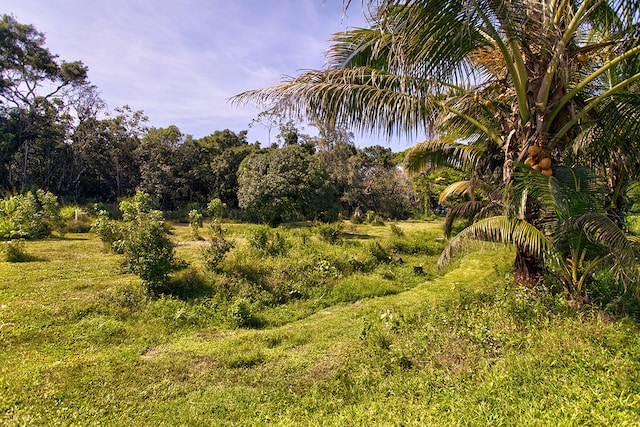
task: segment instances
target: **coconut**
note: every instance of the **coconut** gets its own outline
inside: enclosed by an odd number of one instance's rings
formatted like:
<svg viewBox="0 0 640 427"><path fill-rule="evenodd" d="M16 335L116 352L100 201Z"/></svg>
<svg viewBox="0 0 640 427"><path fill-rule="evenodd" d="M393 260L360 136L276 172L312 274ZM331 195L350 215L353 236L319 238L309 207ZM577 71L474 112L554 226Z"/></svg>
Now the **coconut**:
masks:
<svg viewBox="0 0 640 427"><path fill-rule="evenodd" d="M528 152L531 157L534 157L541 153L541 149L540 147L536 145L531 145L533 146L529 147Z"/></svg>
<svg viewBox="0 0 640 427"><path fill-rule="evenodd" d="M533 166L535 164L535 160L531 157L529 157L524 161L525 165L529 166Z"/></svg>
<svg viewBox="0 0 640 427"><path fill-rule="evenodd" d="M547 157L540 160L539 164L543 170L547 170L551 168L551 166L552 162L550 158Z"/></svg>
<svg viewBox="0 0 640 427"><path fill-rule="evenodd" d="M549 177L553 175L553 172L551 168L547 169L543 169L542 168L541 173Z"/></svg>
<svg viewBox="0 0 640 427"><path fill-rule="evenodd" d="M543 171L542 170L542 169L539 164L537 164L533 166L533 169L539 172Z"/></svg>

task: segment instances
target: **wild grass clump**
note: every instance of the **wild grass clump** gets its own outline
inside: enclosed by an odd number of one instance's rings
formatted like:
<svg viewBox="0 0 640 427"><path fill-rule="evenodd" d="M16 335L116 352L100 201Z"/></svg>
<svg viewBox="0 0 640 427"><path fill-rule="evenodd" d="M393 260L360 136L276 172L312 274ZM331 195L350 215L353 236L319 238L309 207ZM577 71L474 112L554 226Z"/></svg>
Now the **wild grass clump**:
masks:
<svg viewBox="0 0 640 427"><path fill-rule="evenodd" d="M252 232L248 238L249 243L252 248L264 254L271 256L285 256L291 245L287 239L283 229L273 229L266 226L259 226Z"/></svg>
<svg viewBox="0 0 640 427"><path fill-rule="evenodd" d="M10 240L5 242L0 242L0 254L3 261L11 263L15 263L26 262L30 261L34 258L27 254L25 250L25 244L24 240Z"/></svg>
<svg viewBox="0 0 640 427"><path fill-rule="evenodd" d="M344 224L341 222L334 223L319 223L315 225L314 230L320 237L323 241L334 244L338 242L343 238L343 234Z"/></svg>

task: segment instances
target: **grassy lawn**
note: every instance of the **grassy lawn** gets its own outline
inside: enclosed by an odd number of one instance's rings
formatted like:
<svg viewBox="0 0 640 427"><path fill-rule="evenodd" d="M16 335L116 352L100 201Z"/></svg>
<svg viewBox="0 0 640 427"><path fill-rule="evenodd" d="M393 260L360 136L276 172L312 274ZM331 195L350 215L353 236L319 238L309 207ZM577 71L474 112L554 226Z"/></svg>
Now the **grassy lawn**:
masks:
<svg viewBox="0 0 640 427"><path fill-rule="evenodd" d="M279 229L291 243L286 255L259 257L246 246L255 225L225 224L236 245L225 261L225 272L204 273L199 264L199 249L204 243L191 240L188 227L178 225L173 229L179 257L191 265L172 278L182 292L151 298L146 295L137 277L120 272L121 256L106 253L101 242L89 235L68 235L65 239L27 242L25 251L35 259L22 263L0 263L0 422L4 425L190 425L324 425L328 426L517 425L640 425L640 333L634 320L610 318L595 310L576 311L558 297L509 288L510 251L491 247L463 257L441 276L435 271L440 223L414 222L398 223L405 236L391 235L390 226L346 225L342 241L332 244L320 240L309 226ZM234 328L229 316L238 296L223 295L226 288L241 294L259 323L254 328ZM372 262L375 241L401 261ZM274 297L284 282L291 297L283 302ZM431 249L416 250L419 240L428 240ZM414 266L423 266L423 274L414 274Z"/></svg>

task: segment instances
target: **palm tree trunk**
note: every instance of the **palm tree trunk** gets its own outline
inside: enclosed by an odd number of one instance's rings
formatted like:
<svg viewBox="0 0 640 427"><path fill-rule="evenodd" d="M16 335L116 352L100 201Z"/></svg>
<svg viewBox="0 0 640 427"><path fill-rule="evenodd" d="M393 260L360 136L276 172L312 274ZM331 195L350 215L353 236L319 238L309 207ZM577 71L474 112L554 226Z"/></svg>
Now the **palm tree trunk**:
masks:
<svg viewBox="0 0 640 427"><path fill-rule="evenodd" d="M522 285L531 288L535 288L541 286L543 282L543 266L540 259L531 256L518 249L517 250L514 265L514 283L517 285Z"/></svg>

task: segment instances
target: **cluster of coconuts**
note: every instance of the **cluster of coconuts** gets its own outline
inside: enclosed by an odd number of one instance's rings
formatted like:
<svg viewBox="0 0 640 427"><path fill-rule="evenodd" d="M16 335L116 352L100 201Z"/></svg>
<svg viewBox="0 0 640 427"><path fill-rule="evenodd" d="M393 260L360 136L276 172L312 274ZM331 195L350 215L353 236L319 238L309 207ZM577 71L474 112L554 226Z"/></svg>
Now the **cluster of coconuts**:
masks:
<svg viewBox="0 0 640 427"><path fill-rule="evenodd" d="M552 163L551 159L545 153L539 145L533 145L528 149L529 157L525 160L525 164L532 167L535 170L547 176L552 176L553 172L551 167Z"/></svg>

